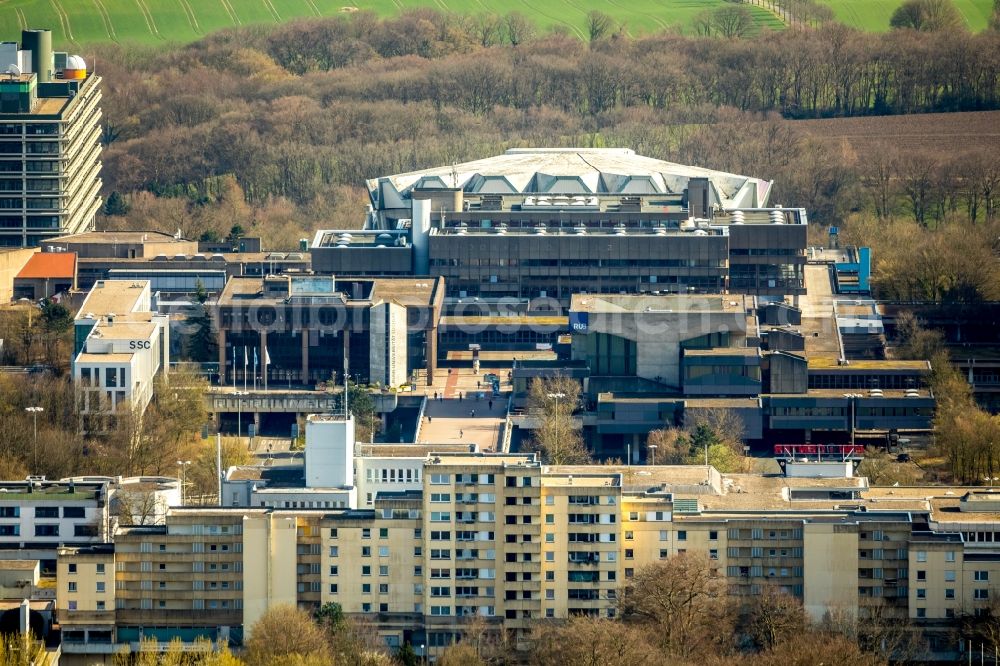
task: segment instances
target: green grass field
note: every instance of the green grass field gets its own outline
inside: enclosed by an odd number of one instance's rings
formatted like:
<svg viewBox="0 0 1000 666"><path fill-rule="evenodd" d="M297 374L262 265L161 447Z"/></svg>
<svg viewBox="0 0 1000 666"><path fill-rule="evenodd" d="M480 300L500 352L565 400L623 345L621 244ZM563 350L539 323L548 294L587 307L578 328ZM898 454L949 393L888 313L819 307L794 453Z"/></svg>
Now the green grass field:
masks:
<svg viewBox="0 0 1000 666"><path fill-rule="evenodd" d="M838 20L847 25L864 30L876 32L889 30L889 21L894 10L901 4L903 0L820 0L832 8ZM985 28L992 10L993 0L952 0L972 31L979 31Z"/></svg>
<svg viewBox="0 0 1000 666"><path fill-rule="evenodd" d="M193 41L206 34L225 27L282 22L293 18L340 15L354 7L387 16L399 13L403 9L424 6L450 12L475 13L485 12L504 13L517 10L534 19L541 28L561 26L583 38L586 14L593 9L604 11L624 23L627 31L634 36L677 26L687 28L699 12L721 6L726 0L356 0L0 0L0 39L17 40L23 27L46 27L53 30L54 47L67 50L74 45L108 41L153 43ZM782 29L782 24L776 16L761 8L749 7L759 27Z"/></svg>
<svg viewBox="0 0 1000 666"><path fill-rule="evenodd" d="M0 39L15 40L23 27L47 27L54 31L54 46L60 50L97 42L120 42L159 43L192 41L212 31L227 27L280 22L299 17L335 16L355 7L388 16L410 7L429 6L443 11L468 13L520 11L533 19L543 28L562 26L582 38L584 34L585 16L592 9L604 11L624 23L629 34L639 35L677 26L688 29L698 12L723 5L726 0L0 0ZM862 29L875 31L888 29L889 16L903 0L822 0L833 7L839 20ZM954 0L973 30L985 28L993 0ZM782 22L763 8L748 6L759 28L782 29Z"/></svg>

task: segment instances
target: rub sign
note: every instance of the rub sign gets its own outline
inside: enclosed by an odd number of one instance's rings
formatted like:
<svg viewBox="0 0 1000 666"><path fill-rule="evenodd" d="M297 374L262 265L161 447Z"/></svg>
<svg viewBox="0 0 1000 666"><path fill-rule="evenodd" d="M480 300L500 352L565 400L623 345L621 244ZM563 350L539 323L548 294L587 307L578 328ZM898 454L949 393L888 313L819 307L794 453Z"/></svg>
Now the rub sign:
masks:
<svg viewBox="0 0 1000 666"><path fill-rule="evenodd" d="M571 311L569 314L569 324L571 333L585 333L588 331L589 321L589 312L575 312Z"/></svg>

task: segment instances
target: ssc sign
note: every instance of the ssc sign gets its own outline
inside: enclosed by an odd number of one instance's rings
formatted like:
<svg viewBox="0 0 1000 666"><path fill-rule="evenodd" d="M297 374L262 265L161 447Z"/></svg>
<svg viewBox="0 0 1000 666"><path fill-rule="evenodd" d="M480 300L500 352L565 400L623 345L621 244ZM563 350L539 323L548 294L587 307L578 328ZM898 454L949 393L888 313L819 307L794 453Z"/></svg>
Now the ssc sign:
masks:
<svg viewBox="0 0 1000 666"><path fill-rule="evenodd" d="M132 350L151 349L151 342L144 340L133 340L129 342L129 349Z"/></svg>

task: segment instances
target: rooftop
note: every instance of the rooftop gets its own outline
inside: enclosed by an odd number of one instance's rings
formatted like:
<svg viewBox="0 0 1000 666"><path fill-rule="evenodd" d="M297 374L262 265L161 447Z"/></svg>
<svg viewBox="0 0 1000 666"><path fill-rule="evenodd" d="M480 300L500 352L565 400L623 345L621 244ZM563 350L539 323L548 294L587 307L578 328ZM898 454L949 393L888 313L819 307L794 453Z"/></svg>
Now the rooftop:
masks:
<svg viewBox="0 0 1000 666"><path fill-rule="evenodd" d="M109 314L128 314L134 312L148 287L150 282L144 280L99 280L93 287L82 304L78 314L78 318L90 315L102 316Z"/></svg>
<svg viewBox="0 0 1000 666"><path fill-rule="evenodd" d="M75 276L77 255L69 252L61 253L36 253L31 256L28 261L16 277L20 279L47 279L56 278L71 279Z"/></svg>
<svg viewBox="0 0 1000 666"><path fill-rule="evenodd" d="M622 295L600 294L573 294L570 308L571 312L607 313L635 313L662 314L691 312L744 313L746 309L746 295L658 295L640 294Z"/></svg>
<svg viewBox="0 0 1000 666"><path fill-rule="evenodd" d="M692 178L706 178L710 180L713 199L717 198L722 208L751 207L764 205L772 183L760 179L674 163L637 155L630 149L536 148L507 150L504 154L474 161L426 169L369 180L367 184L373 201L379 209L403 207L414 189L456 189L475 194L550 194L681 195Z"/></svg>
<svg viewBox="0 0 1000 666"><path fill-rule="evenodd" d="M61 244L86 243L127 243L131 244L151 242L160 243L189 243L190 241L157 231L92 231L46 239L45 245L57 246Z"/></svg>

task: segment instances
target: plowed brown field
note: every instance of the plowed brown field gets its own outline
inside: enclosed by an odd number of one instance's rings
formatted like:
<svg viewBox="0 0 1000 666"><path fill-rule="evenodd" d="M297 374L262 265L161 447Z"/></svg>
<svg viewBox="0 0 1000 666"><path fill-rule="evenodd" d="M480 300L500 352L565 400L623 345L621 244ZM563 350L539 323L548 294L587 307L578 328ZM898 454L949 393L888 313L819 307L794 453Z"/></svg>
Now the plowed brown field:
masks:
<svg viewBox="0 0 1000 666"><path fill-rule="evenodd" d="M846 144L861 159L888 146L905 151L925 151L955 154L974 149L986 149L1000 155L1000 111L966 112L788 121L795 128L818 139Z"/></svg>

